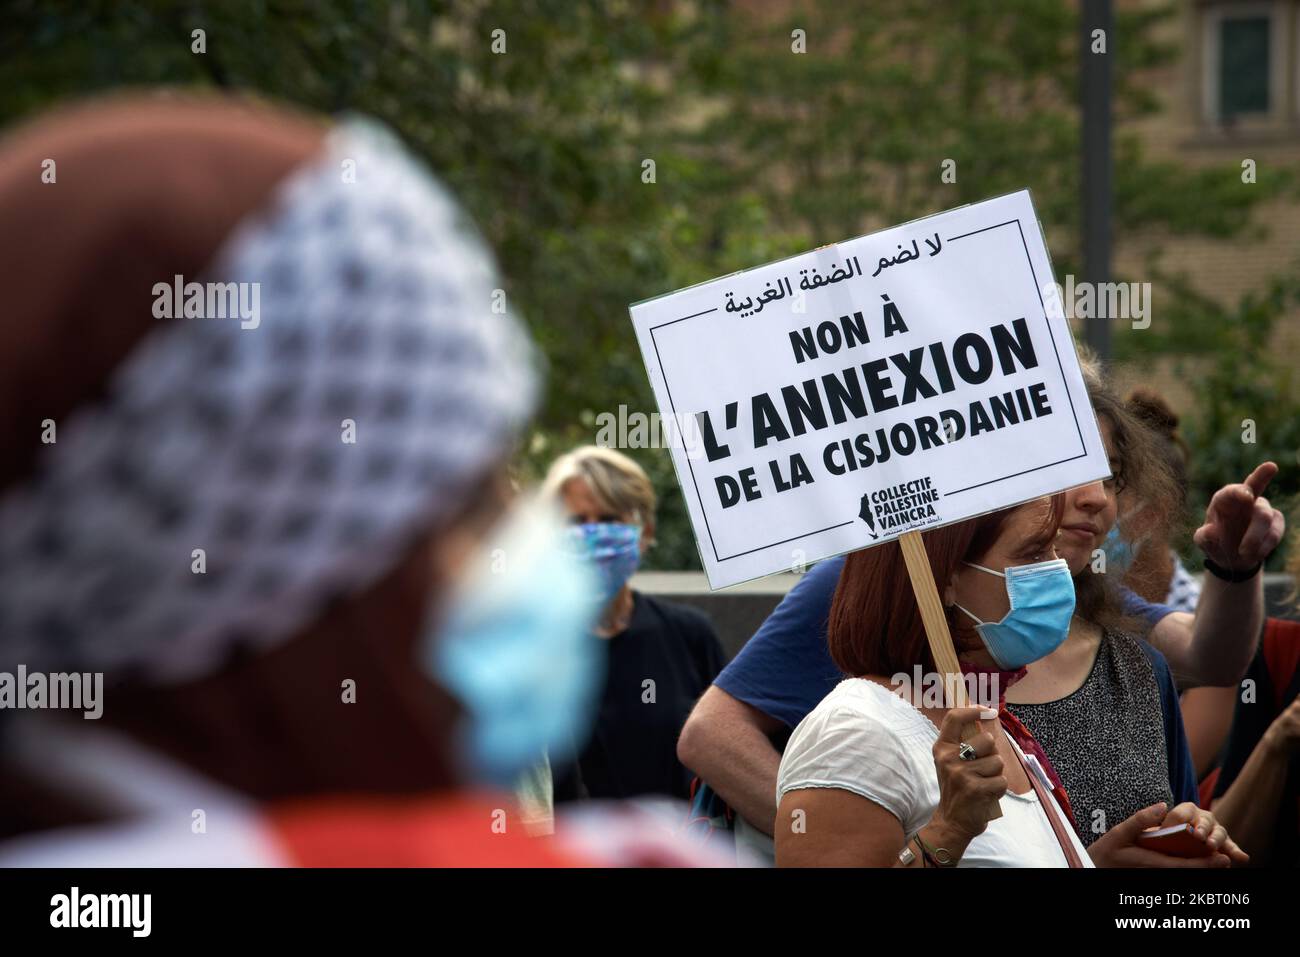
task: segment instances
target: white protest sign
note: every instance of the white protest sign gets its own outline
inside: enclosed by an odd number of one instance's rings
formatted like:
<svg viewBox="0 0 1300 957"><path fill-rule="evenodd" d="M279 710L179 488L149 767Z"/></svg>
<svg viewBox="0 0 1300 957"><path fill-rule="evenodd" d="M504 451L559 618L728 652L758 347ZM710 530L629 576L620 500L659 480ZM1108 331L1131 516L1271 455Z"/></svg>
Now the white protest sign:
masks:
<svg viewBox="0 0 1300 957"><path fill-rule="evenodd" d="M711 588L718 588L1020 503L1109 476L1109 468L1029 192L1021 191L820 249L635 304L631 316L660 412L698 438L671 449Z"/></svg>

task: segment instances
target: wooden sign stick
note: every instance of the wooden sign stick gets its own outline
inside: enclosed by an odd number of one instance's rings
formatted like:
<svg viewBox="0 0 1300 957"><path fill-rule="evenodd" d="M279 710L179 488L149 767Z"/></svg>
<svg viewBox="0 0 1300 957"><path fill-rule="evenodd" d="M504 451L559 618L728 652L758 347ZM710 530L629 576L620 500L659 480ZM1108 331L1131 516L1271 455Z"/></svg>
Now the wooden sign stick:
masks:
<svg viewBox="0 0 1300 957"><path fill-rule="evenodd" d="M925 629L929 645L936 667L944 676L944 689L952 688L954 696L953 707L965 707L968 703L965 691L965 683L952 640L943 606L940 599L921 534L917 531L909 531L900 535L899 541ZM963 731L963 740L967 740L982 729L980 724L968 724ZM996 737L999 726L999 721L990 720L985 728ZM990 820L1002 817L1000 805L995 805L990 811Z"/></svg>

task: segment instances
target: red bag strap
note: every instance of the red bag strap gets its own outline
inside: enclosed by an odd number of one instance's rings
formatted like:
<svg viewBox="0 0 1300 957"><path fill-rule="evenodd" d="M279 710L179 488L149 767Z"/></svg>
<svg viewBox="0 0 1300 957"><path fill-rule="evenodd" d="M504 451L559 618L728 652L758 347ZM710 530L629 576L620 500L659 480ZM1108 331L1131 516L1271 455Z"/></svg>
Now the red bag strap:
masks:
<svg viewBox="0 0 1300 957"><path fill-rule="evenodd" d="M1081 868L1083 865L1072 839L1066 830L1055 801L1043 786L1034 772L1029 766L1019 746L1012 740L1012 748L1039 800L1070 868Z"/></svg>

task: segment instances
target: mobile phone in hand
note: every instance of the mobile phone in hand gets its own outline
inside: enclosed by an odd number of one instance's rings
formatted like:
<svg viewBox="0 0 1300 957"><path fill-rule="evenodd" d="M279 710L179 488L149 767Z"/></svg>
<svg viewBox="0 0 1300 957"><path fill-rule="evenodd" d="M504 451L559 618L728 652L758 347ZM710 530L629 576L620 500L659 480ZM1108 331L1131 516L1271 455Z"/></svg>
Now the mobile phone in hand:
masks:
<svg viewBox="0 0 1300 957"><path fill-rule="evenodd" d="M1208 856L1215 853L1207 842L1197 835L1192 824L1186 823L1144 831L1138 838L1139 846L1152 851L1170 856L1184 858L1194 858Z"/></svg>

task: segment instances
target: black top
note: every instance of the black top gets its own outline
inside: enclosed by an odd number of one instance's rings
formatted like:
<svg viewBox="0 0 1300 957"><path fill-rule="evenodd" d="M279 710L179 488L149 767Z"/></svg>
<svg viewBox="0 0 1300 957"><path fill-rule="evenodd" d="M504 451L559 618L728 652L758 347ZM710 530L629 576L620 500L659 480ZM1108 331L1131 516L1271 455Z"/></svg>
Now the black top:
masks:
<svg viewBox="0 0 1300 957"><path fill-rule="evenodd" d="M1222 797L1236 779L1271 724L1300 694L1300 668L1293 665L1297 657L1294 645L1300 638L1300 624L1267 619L1264 637L1245 678L1254 681L1254 695L1238 694L1231 728L1221 769L1214 788L1213 798ZM1300 760L1291 759L1272 832L1271 863L1275 866L1300 867Z"/></svg>
<svg viewBox="0 0 1300 957"><path fill-rule="evenodd" d="M1063 698L1042 704L1007 703L1007 709L1019 718L1042 746L1065 787L1074 814L1076 834L1085 847L1110 828L1144 808L1161 800L1174 807L1166 746L1166 730L1157 676L1139 638L1106 630L1091 670L1080 688Z"/></svg>
<svg viewBox="0 0 1300 957"><path fill-rule="evenodd" d="M589 796L593 798L625 798L639 795L664 794L686 799L692 774L677 761L676 749L679 733L692 707L723 667L723 650L708 617L693 608L667 602L633 591L634 606L628 628L609 640L608 674L592 736L582 751L576 767L553 768L555 801L559 802Z"/></svg>

